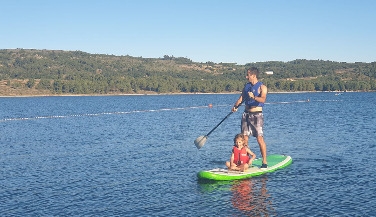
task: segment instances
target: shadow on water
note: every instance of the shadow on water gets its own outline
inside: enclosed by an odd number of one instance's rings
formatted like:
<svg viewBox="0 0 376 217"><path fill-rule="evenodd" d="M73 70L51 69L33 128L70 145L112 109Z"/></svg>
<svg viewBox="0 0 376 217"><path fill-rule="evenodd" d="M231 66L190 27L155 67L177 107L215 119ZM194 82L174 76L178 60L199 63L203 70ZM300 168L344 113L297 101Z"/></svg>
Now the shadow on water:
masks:
<svg viewBox="0 0 376 217"><path fill-rule="evenodd" d="M230 181L220 181L198 180L199 187L201 193L206 194L214 194L226 191L231 193L229 204L232 204L232 206L236 212L231 215L234 216L273 216L277 214L275 209L273 206L273 199L269 193L267 189L268 178L265 174L265 176L257 177L250 179Z"/></svg>

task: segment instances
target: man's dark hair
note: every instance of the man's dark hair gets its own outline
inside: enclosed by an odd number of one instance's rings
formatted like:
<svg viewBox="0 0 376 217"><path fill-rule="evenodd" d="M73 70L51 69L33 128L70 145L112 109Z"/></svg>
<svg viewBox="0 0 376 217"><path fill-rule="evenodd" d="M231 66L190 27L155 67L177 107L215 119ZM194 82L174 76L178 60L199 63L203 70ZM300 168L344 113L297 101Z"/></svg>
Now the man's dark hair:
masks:
<svg viewBox="0 0 376 217"><path fill-rule="evenodd" d="M257 67L251 67L247 69L247 73L249 70L251 74L255 74L257 77L259 75L259 71Z"/></svg>

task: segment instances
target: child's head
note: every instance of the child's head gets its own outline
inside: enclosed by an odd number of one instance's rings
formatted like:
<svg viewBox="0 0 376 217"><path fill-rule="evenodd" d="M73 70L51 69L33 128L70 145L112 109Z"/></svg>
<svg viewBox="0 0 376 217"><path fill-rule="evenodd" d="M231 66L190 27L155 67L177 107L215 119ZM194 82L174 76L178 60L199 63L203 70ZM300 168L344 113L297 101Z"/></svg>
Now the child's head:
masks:
<svg viewBox="0 0 376 217"><path fill-rule="evenodd" d="M245 139L243 134L237 134L234 138L234 145L238 147L239 145L240 144L244 146L245 146L244 141L245 143Z"/></svg>

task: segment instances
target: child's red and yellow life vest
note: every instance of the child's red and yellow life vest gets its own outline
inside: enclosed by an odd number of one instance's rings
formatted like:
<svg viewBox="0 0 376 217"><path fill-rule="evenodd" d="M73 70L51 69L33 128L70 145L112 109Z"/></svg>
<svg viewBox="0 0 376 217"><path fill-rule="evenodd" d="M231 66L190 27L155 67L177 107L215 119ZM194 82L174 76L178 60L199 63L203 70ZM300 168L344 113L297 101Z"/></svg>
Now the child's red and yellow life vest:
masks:
<svg viewBox="0 0 376 217"><path fill-rule="evenodd" d="M239 166L240 165L244 164L249 162L249 158L250 159L248 155L245 147L244 147L240 150L236 147L234 147L233 150L234 155L234 159L233 163L234 163Z"/></svg>

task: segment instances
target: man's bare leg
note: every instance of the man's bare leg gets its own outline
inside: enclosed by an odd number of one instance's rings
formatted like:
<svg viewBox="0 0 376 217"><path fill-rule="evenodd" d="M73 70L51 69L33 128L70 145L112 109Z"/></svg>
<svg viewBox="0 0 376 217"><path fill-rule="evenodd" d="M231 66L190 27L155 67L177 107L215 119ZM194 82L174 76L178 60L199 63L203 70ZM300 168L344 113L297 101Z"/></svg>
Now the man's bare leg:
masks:
<svg viewBox="0 0 376 217"><path fill-rule="evenodd" d="M266 144L264 140L263 136L258 136L257 139L257 141L259 145L261 154L263 159L262 163L265 164L267 164L267 155Z"/></svg>

